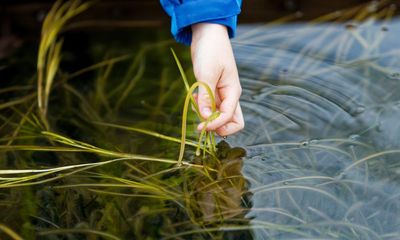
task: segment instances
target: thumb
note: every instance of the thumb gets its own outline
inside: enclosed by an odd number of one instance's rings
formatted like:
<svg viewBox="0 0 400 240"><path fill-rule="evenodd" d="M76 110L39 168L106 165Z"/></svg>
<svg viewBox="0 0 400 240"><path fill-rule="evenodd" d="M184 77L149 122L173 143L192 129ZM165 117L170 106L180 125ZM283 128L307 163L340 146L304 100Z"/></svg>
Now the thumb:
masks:
<svg viewBox="0 0 400 240"><path fill-rule="evenodd" d="M216 85L214 84L210 84L209 81L202 81L210 87L211 91L211 92L213 96L210 96L210 94L204 86L202 85L199 86L198 95L198 104L200 112L202 118L207 119L212 113L212 99L214 95L215 97L215 89Z"/></svg>

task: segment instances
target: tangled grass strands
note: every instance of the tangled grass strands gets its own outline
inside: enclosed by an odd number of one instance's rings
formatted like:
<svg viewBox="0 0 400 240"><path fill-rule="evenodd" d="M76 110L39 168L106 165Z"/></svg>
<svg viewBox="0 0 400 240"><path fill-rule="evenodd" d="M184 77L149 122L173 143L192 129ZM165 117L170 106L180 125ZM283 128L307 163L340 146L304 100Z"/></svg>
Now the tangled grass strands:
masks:
<svg viewBox="0 0 400 240"><path fill-rule="evenodd" d="M40 42L37 60L37 70L38 74L37 81L37 96L39 112L46 129L50 129L46 119L49 97L56 73L57 73L61 57L62 40L58 40L58 35L68 20L82 12L89 7L89 3L83 3L79 0L73 0L63 3L59 0L53 6L47 15L44 21L41 33L41 40Z"/></svg>
<svg viewBox="0 0 400 240"><path fill-rule="evenodd" d="M133 54L127 54L125 55L124 55L108 59L102 61L84 68L77 71L73 73L67 75L63 80L66 81L77 77L83 74L100 68L108 65L113 64L124 61L128 60L132 55Z"/></svg>
<svg viewBox="0 0 400 240"><path fill-rule="evenodd" d="M369 155L356 161L350 165L345 168L340 174L341 175L345 173L356 166L362 163L375 158L391 154L400 154L400 150L396 149L398 150L389 150Z"/></svg>
<svg viewBox="0 0 400 240"><path fill-rule="evenodd" d="M59 172L63 170L58 171L50 169L46 172L38 173L39 174L30 175L23 177L7 178L3 178L4 182L0 182L0 188L22 187L36 185L51 182L81 172L103 165L108 164L112 162L127 160L138 160L131 158L122 158L120 159L116 159L98 163L89 164L85 167L81 167L73 171L64 174L60 173L54 177L42 180L39 180L35 182L28 182L33 180L42 178L48 175L54 174ZM120 187L129 187L128 185L119 184ZM187 164L193 167L195 165ZM203 166L195 166L200 168ZM117 183L112 186L117 186ZM9 171L8 169L4 171Z"/></svg>
<svg viewBox="0 0 400 240"><path fill-rule="evenodd" d="M185 205L183 209L185 210L187 215L191 222L197 226L201 226L201 224L197 221L196 216L192 209L192 204L191 198L192 200L192 194L189 190L188 183L188 176L184 174L181 174L183 181L182 185L183 191L183 199L184 205Z"/></svg>
<svg viewBox="0 0 400 240"><path fill-rule="evenodd" d="M307 229L319 232L320 234L324 233L317 228L323 226L329 227L332 221L324 221L316 223L308 223L305 221L292 216L293 219L298 221L303 224L290 225L282 224L276 224L271 222L255 220L251 220L252 224L250 225L241 225L241 223L245 223L249 220L241 219L232 219L230 224L225 224L218 227L209 227L201 229L196 229L178 233L173 235L166 236L162 239L175 239L179 236L186 236L196 234L203 234L213 232L243 231L244 230L267 229L273 231L280 231L294 234L304 237L300 239L316 239L314 240L327 239L325 238L315 238L315 236L308 232L302 229ZM359 233L360 231L366 235L364 236L373 236L377 239L383 239L384 235L380 235L377 233L364 226L348 222L338 221L340 222L334 222L333 224L339 227L347 227L352 230L357 229ZM348 236L338 231L334 232L326 233L335 238ZM268 212L273 212L289 216L288 214L283 212L279 209L276 210L272 209L257 209L260 210L264 210ZM176 226L183 226L189 222L182 222L175 225ZM235 225L232 223L238 223Z"/></svg>
<svg viewBox="0 0 400 240"><path fill-rule="evenodd" d="M201 142L205 133L206 133L205 129L207 125L207 121L204 126L204 128L201 132L199 136L198 142L195 154L196 156L200 156L201 152L201 144L202 144ZM206 149L206 146L204 146L203 149ZM203 158L205 154L203 151Z"/></svg>
<svg viewBox="0 0 400 240"><path fill-rule="evenodd" d="M175 234L172 234L163 238L163 240L174 239L179 239L183 237L192 235L197 234L203 234L215 232L220 232L239 231L259 229L268 229L277 231L281 231L289 233L298 234L296 235L302 236L308 239L312 239L312 235L308 234L303 231L296 229L296 226L281 225L275 224L268 222L255 222L251 225L246 226L242 225L223 225L219 227L208 227L200 229L196 229L185 231L179 232Z"/></svg>
<svg viewBox="0 0 400 240"><path fill-rule="evenodd" d="M44 93L45 99L43 103L45 108L47 109L49 94L50 96L50 91L53 84L54 79L58 70L59 65L61 60L61 48L63 43L63 39L50 46L48 57L48 61L46 67L47 70L45 82L46 82L44 90Z"/></svg>
<svg viewBox="0 0 400 240"><path fill-rule="evenodd" d="M36 121L33 118L34 114L32 111L35 106L35 103L33 103L26 111L25 113L21 112L18 108L14 107L11 107L12 110L22 118L20 119L24 119L24 123L26 122L30 124L32 126L37 129L39 128L40 130L41 125L38 125ZM21 125L25 125L20 122L19 124Z"/></svg>
<svg viewBox="0 0 400 240"><path fill-rule="evenodd" d="M37 216L31 215L29 216L38 220L46 223L58 229L62 228L56 224L55 223L48 220L44 218Z"/></svg>
<svg viewBox="0 0 400 240"><path fill-rule="evenodd" d="M109 64L104 68L106 69L101 69L99 75L96 79L94 95L94 100L93 102L97 108L102 105L109 114L112 110L111 111L110 101L108 100L108 96L106 88L107 88L107 82L114 67L114 64Z"/></svg>
<svg viewBox="0 0 400 240"><path fill-rule="evenodd" d="M123 197L142 198L148 198L164 200L175 200L175 198L167 196L164 195L164 196L153 194L134 194L124 193L109 191L104 190L92 189L89 188L88 191L90 191L99 194L109 195Z"/></svg>
<svg viewBox="0 0 400 240"><path fill-rule="evenodd" d="M170 49L173 55L175 61L177 65L181 76L185 86L186 90L189 91L190 87L189 83L188 82L187 77L184 71L181 63L174 50L172 48ZM194 98L193 97L192 101L195 102Z"/></svg>
<svg viewBox="0 0 400 240"><path fill-rule="evenodd" d="M116 128L126 130L140 133L144 134L158 138L169 141L177 143L181 143L181 140L178 138L173 137L169 136L156 132L144 129L126 126L116 124L99 122L93 122L93 123L98 125ZM188 140L186 140L185 144L189 146L196 147L198 146L195 142Z"/></svg>
<svg viewBox="0 0 400 240"><path fill-rule="evenodd" d="M190 92L190 86L187 79L186 75L180 62L174 50L171 47L171 51L173 55L175 61L178 67L180 74L185 86L187 92ZM192 104L199 119L201 119L202 121L206 120L201 116L198 106L198 105L194 98L192 94L190 96L190 100ZM209 95L213 97L213 94Z"/></svg>
<svg viewBox="0 0 400 240"><path fill-rule="evenodd" d="M299 225L300 229L301 227L306 228L304 227L310 228L314 228L323 226L330 227L334 226L339 227L346 227L353 231L354 236L358 236L357 232L361 232L362 233L366 235L364 236L371 236L375 237L372 239L383 239L379 234L370 228L367 227L356 223L353 223L345 221L319 221L319 222L301 225ZM359 231L354 231L356 229ZM338 233L340 232L335 232Z"/></svg>
<svg viewBox="0 0 400 240"><path fill-rule="evenodd" d="M13 120L13 116L15 116L15 114L13 114L13 115L7 118L7 117L0 115L0 119L2 122L1 126L0 127L0 131L4 130L5 129L7 128L5 127L10 127L17 126L17 125Z"/></svg>
<svg viewBox="0 0 400 240"><path fill-rule="evenodd" d="M173 49L171 49L172 55L173 53L174 58L179 70L184 83L187 90L187 94L185 99L183 112L182 114L181 145L178 160L178 167L182 163L185 145L186 135L186 131L187 117L190 101L198 117L201 121L205 121L205 125L206 124L219 116L219 112L216 111L216 105L214 95L209 86L205 83L199 81L195 83L190 87L185 73L179 60ZM201 116L198 105L193 96L193 93L196 88L201 86L204 87L208 93L210 97L211 102L212 114L209 119L205 119ZM199 148L201 140L203 137L206 127L204 127L201 134L200 133L198 148L196 151L196 155L199 154ZM214 140L211 144L213 147L210 148L212 153L214 153L215 146L216 144ZM205 154L206 145L207 144L203 144L204 154ZM205 143L207 142L207 134L213 134L213 132L209 132L211 133L206 133L206 138Z"/></svg>
<svg viewBox="0 0 400 240"><path fill-rule="evenodd" d="M0 138L0 142L7 142L6 145L11 146L7 143L10 141L23 140L30 140L38 138L38 136L32 135L26 135L22 136L18 136L14 137L10 136L11 137L6 137Z"/></svg>
<svg viewBox="0 0 400 240"><path fill-rule="evenodd" d="M22 240L24 239L20 236L18 234L8 227L7 226L0 223L0 232L3 232L11 238L11 239L16 240Z"/></svg>
<svg viewBox="0 0 400 240"><path fill-rule="evenodd" d="M209 134L210 142L212 143L210 151L212 152L216 152L217 151L216 147L216 143L215 136L214 134Z"/></svg>
<svg viewBox="0 0 400 240"><path fill-rule="evenodd" d="M89 152L88 150L84 150L75 148L62 147L56 146L46 146L28 145L0 145L0 152L11 151L28 151L47 152Z"/></svg>
<svg viewBox="0 0 400 240"><path fill-rule="evenodd" d="M306 220L299 218L299 217L292 214L288 211L286 209L280 208L275 208L271 207L259 208L253 207L250 209L259 212L274 213L282 216L287 217L291 219L296 221L301 224L306 224L307 222ZM247 210L251 210L249 209L244 209Z"/></svg>
<svg viewBox="0 0 400 240"><path fill-rule="evenodd" d="M12 107L18 105L28 102L29 102L34 98L36 97L36 93L34 93L23 97L21 97L17 99L5 102L0 104L0 110Z"/></svg>
<svg viewBox="0 0 400 240"><path fill-rule="evenodd" d="M51 140L74 147L75 148L70 148L50 146L30 146L24 145L0 146L0 151L13 151L17 150L28 151L42 151L65 152L90 152L102 155L115 157L119 157L120 159L106 161L97 163L74 165L48 169L36 169L14 170L0 170L0 175L21 174L35 174L27 176L12 178L3 178L0 184L0 188L5 188L21 186L26 186L46 182L63 177L67 175L60 175L53 178L35 182L30 182L33 180L39 179L49 175L57 173L61 171L69 170L79 168L76 172L85 170L89 168L95 167L117 161L130 159L131 160L142 160L160 162L165 163L176 164L177 160L164 159L139 155L115 152L103 149L84 143L70 139L54 133L46 132L42 132L46 136L51 137ZM205 168L202 166L183 162L187 166L192 167Z"/></svg>
<svg viewBox="0 0 400 240"><path fill-rule="evenodd" d="M259 187L256 189L252 189L248 190L250 191L254 194L256 193L277 191L284 190L301 190L315 192L327 197L327 198L332 200L345 209L349 208L348 207L346 203L336 197L336 196L329 192L319 188L307 186L299 185L287 185L289 186L284 185L286 186L267 187L261 186L263 187Z"/></svg>
<svg viewBox="0 0 400 240"><path fill-rule="evenodd" d="M207 84L202 82L195 82L189 89L184 103L184 107L182 115L182 119L181 140L181 144L180 151L178 159L178 165L179 167L182 163L185 148L186 136L186 130L187 118L190 101L193 97L192 94L197 87L202 86L206 89L211 99L212 107L211 105L212 111L212 117L215 113L217 115L220 113L216 113L216 108L214 96L211 90ZM194 105L198 107L196 102L194 102Z"/></svg>
<svg viewBox="0 0 400 240"><path fill-rule="evenodd" d="M196 151L196 155L200 157L200 148L204 149L203 150L203 156L204 158L207 151L210 154L215 158L216 146L215 148L216 143L214 139L214 133L206 131L206 128L209 122L213 120L219 116L219 112L214 109L215 103L215 99L213 94L211 90L207 84L201 82L200 84L205 88L211 98L212 105L213 111L212 115L207 119L203 118L200 113L198 105L193 96L194 90L191 90L185 73L183 70L182 66L173 49L171 49L176 63L178 67L183 81L187 90L187 96L189 95L192 108L195 112L198 118L206 124L200 134ZM211 144L209 144L213 146L207 149L208 138L211 134L213 140ZM202 140L205 135L205 139L202 145ZM181 125L184 126L184 124Z"/></svg>
<svg viewBox="0 0 400 240"><path fill-rule="evenodd" d="M19 92L27 90L31 90L35 87L28 85L24 85L18 86L19 85L15 86L7 87L0 89L0 94L2 94L12 92Z"/></svg>
<svg viewBox="0 0 400 240"><path fill-rule="evenodd" d="M145 62L145 49L142 49L135 58L132 68L137 70L136 74L134 75L132 79L129 80L128 84L124 89L122 93L116 102L114 106L114 111L117 112L120 108L122 104L127 98L134 88L139 80L143 77L145 70L146 67Z"/></svg>
<svg viewBox="0 0 400 240"><path fill-rule="evenodd" d="M335 181L335 178L330 177L326 176L306 176L304 177L295 177L282 180L273 182L274 183L267 184L260 187L252 188L251 191L258 191L262 189L267 189L271 187L283 185L282 184L293 182L297 182L303 180L317 180L326 182L330 182Z"/></svg>
<svg viewBox="0 0 400 240"><path fill-rule="evenodd" d="M120 183L125 184L129 186L137 185L140 186L146 186L151 192L166 193L171 196L175 197L175 198L180 196L181 194L174 189L175 185L169 185L165 183L166 182L158 179L152 179L150 180L145 178L141 176L130 175L128 176L124 176L125 178L110 176L112 175L93 173L93 178L101 179L103 180L105 179Z"/></svg>
<svg viewBox="0 0 400 240"><path fill-rule="evenodd" d="M23 128L25 122L28 121L29 121L29 117L28 117L33 109L34 105L35 104L31 104L31 105L25 114L22 115L22 117L17 126L13 132L11 136L9 141L7 143L8 146L10 146L16 138L18 135L21 129L22 128ZM14 108L13 109L16 113L18 110Z"/></svg>
<svg viewBox="0 0 400 240"><path fill-rule="evenodd" d="M38 173L40 174L31 175L24 177L18 177L11 179L8 182L7 180L0 184L0 188L10 188L23 187L37 185L57 180L84 170L91 168L91 166L84 168L73 171L66 174L59 174L55 177L48 178L43 180L33 181L32 180L40 179L48 175L54 174L58 172L56 171L52 172Z"/></svg>
<svg viewBox="0 0 400 240"><path fill-rule="evenodd" d="M167 189L162 186L162 184L154 184L148 181L144 182L142 182L134 181L122 178L104 175L101 176L104 178L110 179L130 186L138 185L136 186L139 186L146 187L149 191L154 192L161 194L165 194L178 198L182 195L178 193Z"/></svg>
<svg viewBox="0 0 400 240"><path fill-rule="evenodd" d="M157 196L162 196L159 198L172 199L177 199L181 197L180 195L176 196L167 192L161 191L161 190L154 187L155 186L150 186L145 184L141 184L136 182L131 182L130 184L118 183L87 183L77 184L59 185L54 187L55 189L74 188L111 188L115 189L120 188L134 189L140 191L145 192L148 194L154 194Z"/></svg>
<svg viewBox="0 0 400 240"><path fill-rule="evenodd" d="M200 134L196 151L196 156L200 156L200 147L203 146L203 157L205 157L205 154L207 150L207 144L209 147L208 151L212 153L215 153L215 140L214 142L210 142L209 139L210 136L214 136L213 135L211 132L207 132L206 130L207 126L210 122L214 120L220 115L219 112L216 111L211 114L211 116L204 122L204 126ZM205 139L204 140L202 145L201 142L203 140L204 134L205 135Z"/></svg>
<svg viewBox="0 0 400 240"><path fill-rule="evenodd" d="M213 186L215 186L221 189L218 185L223 182L228 180L233 187L234 185L231 181L231 180L238 179L243 179L243 176L239 175L231 175L233 176L225 177L222 179L211 179L210 183L204 185L194 190L193 193L199 193L203 192L209 188Z"/></svg>
<svg viewBox="0 0 400 240"><path fill-rule="evenodd" d="M90 119L92 119L96 121L101 121L101 118L98 113L93 107L87 100L85 97L69 84L65 83L64 85L63 83L63 88L72 94L80 100L82 105L83 111L88 117Z"/></svg>
<svg viewBox="0 0 400 240"><path fill-rule="evenodd" d="M103 162L97 163L85 164L69 166L62 167L43 170L43 169L14 170L1 170L5 175L10 174L15 174L38 173L36 174L21 177L9 178L2 178L5 180L2 182L0 182L0 188L4 188L19 187L28 186L46 183L66 177L92 168L107 164L114 162L126 160L132 160L128 158L122 159L115 159ZM58 175L57 176L34 182L32 180L40 179L48 175L54 174L58 173ZM75 169L76 170L63 174L59 173L66 170L70 170Z"/></svg>
<svg viewBox="0 0 400 240"><path fill-rule="evenodd" d="M94 192L98 192L103 194L107 194L117 196L122 196L139 197L159 199L168 200L172 201L185 210L185 206L178 200L182 199L182 195L178 193L174 193L161 191L157 191L158 189L153 186L148 186L144 184L137 186L122 184L118 184L102 183L96 184L74 184L57 186L53 187L56 189L73 188L77 188L81 187L86 188L90 188L87 190ZM146 192L142 194L132 193L133 194L126 193L122 193L103 190L95 189L91 187L101 188L99 187L106 188L111 188L115 190L117 188L127 188L138 189Z"/></svg>
<svg viewBox="0 0 400 240"><path fill-rule="evenodd" d="M109 233L91 229L81 228L76 228L74 229L61 229L42 231L38 232L38 236L58 235L75 234L84 234L89 235L98 236L105 239L118 240L122 240L122 239Z"/></svg>
<svg viewBox="0 0 400 240"><path fill-rule="evenodd" d="M170 168L158 172L156 173L151 174L141 177L144 179L150 179L161 175L166 173L176 171L181 169L183 167L179 167L178 166ZM209 172L219 173L218 172L218 170L217 170L205 165L193 165L197 168L193 168L195 169L193 170L202 171L201 173L205 173L202 170Z"/></svg>
<svg viewBox="0 0 400 240"><path fill-rule="evenodd" d="M148 156L136 154L125 153L112 151L96 147L92 145L79 141L68 138L55 133L44 131L42 134L49 137L50 139L51 140L67 145L71 146L88 151L89 152L96 153L102 155L113 157L124 158L129 158L133 159L142 160L152 161L166 163L176 164L177 162L176 160L159 158ZM185 163L184 164L189 166L193 166L193 164Z"/></svg>
<svg viewBox="0 0 400 240"><path fill-rule="evenodd" d="M21 174L34 173L42 173L63 171L67 170L89 166L93 166L95 167L115 162L124 160L128 160L130 158L122 158L118 159L114 159L106 161L93 163L89 163L72 165L65 166L61 167L45 169L34 169L14 170L0 170L0 174L3 175Z"/></svg>

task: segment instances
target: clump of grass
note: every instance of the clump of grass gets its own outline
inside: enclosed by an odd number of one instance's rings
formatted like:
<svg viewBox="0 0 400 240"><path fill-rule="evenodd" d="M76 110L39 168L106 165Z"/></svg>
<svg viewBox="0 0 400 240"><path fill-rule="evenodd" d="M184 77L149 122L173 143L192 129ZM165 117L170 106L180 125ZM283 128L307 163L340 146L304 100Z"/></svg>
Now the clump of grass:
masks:
<svg viewBox="0 0 400 240"><path fill-rule="evenodd" d="M48 103L51 90L55 77L57 73L61 58L61 51L63 40L57 37L68 20L82 12L89 7L89 3L83 3L79 0L66 1L64 4L61 0L57 0L47 15L43 23L37 61L37 96L39 113L47 128L48 128L48 124L46 118L48 107Z"/></svg>
<svg viewBox="0 0 400 240"><path fill-rule="evenodd" d="M215 154L216 148L216 144L214 134L212 131L206 131L207 124L218 117L220 114L216 109L215 98L213 93L209 86L205 83L201 82L196 82L190 87L185 73L180 62L172 48L171 50L173 55L180 72L183 81L187 90L187 94L185 99L183 112L182 117L182 135L180 153L178 160L178 166L182 164L182 161L184 152L186 133L186 127L187 117L189 106L191 103L195 112L200 120L205 122L203 129L199 137L197 150L196 151L196 155L200 155L200 148L202 140L203 142L203 157L206 151L207 145L210 152ZM212 114L206 119L201 116L198 105L193 96L194 90L200 86L204 87L208 93L210 97Z"/></svg>

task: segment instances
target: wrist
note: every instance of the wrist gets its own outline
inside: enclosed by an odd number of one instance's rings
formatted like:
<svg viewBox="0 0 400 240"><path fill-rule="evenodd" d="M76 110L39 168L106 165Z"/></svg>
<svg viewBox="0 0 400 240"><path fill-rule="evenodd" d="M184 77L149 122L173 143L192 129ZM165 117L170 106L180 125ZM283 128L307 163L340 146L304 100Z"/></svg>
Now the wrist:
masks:
<svg viewBox="0 0 400 240"><path fill-rule="evenodd" d="M195 42L205 36L210 37L216 37L220 38L221 37L226 38L224 37L229 38L228 31L226 26L220 24L210 23L196 23L191 26L192 32L192 42Z"/></svg>

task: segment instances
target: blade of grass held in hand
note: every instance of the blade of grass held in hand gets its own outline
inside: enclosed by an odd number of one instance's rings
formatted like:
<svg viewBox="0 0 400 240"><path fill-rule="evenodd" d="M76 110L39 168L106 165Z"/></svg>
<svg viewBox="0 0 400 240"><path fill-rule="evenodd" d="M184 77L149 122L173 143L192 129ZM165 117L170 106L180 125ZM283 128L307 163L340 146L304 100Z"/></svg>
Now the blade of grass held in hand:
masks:
<svg viewBox="0 0 400 240"><path fill-rule="evenodd" d="M181 144L180 151L178 159L178 165L179 167L182 163L184 152L186 137L186 128L188 111L191 97L194 90L201 85L206 89L211 97L212 106L212 110L213 114L209 117L211 118L211 116L214 118L218 116L218 114L216 111L216 107L214 97L211 90L208 86L208 85L202 82L195 82L190 88L186 96L182 116L182 127L181 140ZM202 137L202 133L200 136ZM201 142L201 137L200 140Z"/></svg>

